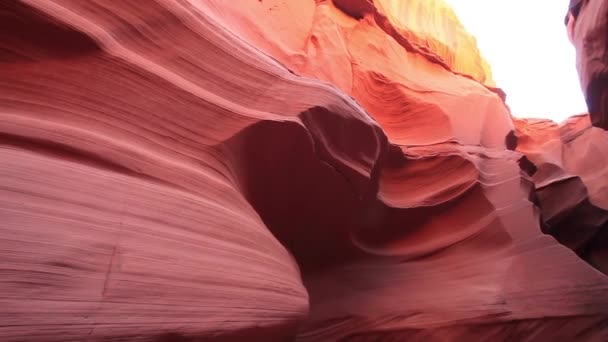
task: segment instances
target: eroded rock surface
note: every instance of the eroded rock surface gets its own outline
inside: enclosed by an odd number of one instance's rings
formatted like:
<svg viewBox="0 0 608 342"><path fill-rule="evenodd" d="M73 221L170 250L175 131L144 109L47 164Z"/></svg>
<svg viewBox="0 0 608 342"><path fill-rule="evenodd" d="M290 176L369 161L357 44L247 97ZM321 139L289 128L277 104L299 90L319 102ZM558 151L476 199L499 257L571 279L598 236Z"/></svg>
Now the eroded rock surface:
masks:
<svg viewBox="0 0 608 342"><path fill-rule="evenodd" d="M608 131L608 0L571 0L571 8L576 7L577 16L572 29L572 40L577 50L577 65L582 87L586 100L593 125Z"/></svg>
<svg viewBox="0 0 608 342"><path fill-rule="evenodd" d="M156 0L145 3L93 0L3 1L0 40L0 218L0 282L4 295L0 338L7 341L177 341L220 340L299 341L374 340L452 341L467 340L520 341L573 340L604 341L608 339L608 278L597 270L605 270L606 169L597 156L605 157L607 133L579 117L560 127L546 122L514 121L473 41L443 1L399 1ZM580 228L567 223L585 216Z"/></svg>
<svg viewBox="0 0 608 342"><path fill-rule="evenodd" d="M532 175L535 184L538 203L542 211L544 231L575 251L602 272L608 273L608 153L608 135L604 130L592 126L588 115L580 115L569 119L561 125L545 120L517 120L519 141L518 150L526 155L529 161L536 165Z"/></svg>

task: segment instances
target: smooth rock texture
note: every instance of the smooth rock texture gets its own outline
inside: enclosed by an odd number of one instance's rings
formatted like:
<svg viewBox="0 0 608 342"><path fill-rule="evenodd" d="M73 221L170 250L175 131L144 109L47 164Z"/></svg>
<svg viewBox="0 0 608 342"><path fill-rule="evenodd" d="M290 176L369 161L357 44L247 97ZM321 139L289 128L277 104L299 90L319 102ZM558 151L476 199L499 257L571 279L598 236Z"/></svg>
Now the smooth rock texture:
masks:
<svg viewBox="0 0 608 342"><path fill-rule="evenodd" d="M608 0L591 0L579 1L571 0L571 7L577 7L579 12L574 22L572 39L577 52L577 66L580 77L582 89L584 93L593 125L608 130Z"/></svg>
<svg viewBox="0 0 608 342"><path fill-rule="evenodd" d="M575 117L562 127L548 122L513 120L474 42L443 1L205 0L155 0L140 4L107 0L10 0L0 4L0 9L0 92L0 287L3 291L0 341L373 341L384 340L441 341L483 340L502 341L608 341L608 286L606 252L607 181L605 163L608 139L606 131L591 127L587 116Z"/></svg>

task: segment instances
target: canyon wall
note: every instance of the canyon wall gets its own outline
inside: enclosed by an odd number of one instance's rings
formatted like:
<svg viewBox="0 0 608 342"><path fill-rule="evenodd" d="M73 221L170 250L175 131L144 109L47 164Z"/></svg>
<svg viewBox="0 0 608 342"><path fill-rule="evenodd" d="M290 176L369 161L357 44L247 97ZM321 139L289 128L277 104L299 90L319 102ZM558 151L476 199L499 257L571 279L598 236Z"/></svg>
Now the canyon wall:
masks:
<svg viewBox="0 0 608 342"><path fill-rule="evenodd" d="M4 295L0 338L4 341L336 341L589 340L608 340L608 283L605 245L607 230L606 131L591 126L588 116L576 117L561 126L546 121L514 120L472 39L443 1L403 1L155 0L140 4L107 0L8 1L0 5L0 172L0 282Z"/></svg>
<svg viewBox="0 0 608 342"><path fill-rule="evenodd" d="M581 87L584 93L592 123L596 127L608 130L608 0L570 0L570 8L578 14L568 25L570 38L576 49L577 67L581 83Z"/></svg>

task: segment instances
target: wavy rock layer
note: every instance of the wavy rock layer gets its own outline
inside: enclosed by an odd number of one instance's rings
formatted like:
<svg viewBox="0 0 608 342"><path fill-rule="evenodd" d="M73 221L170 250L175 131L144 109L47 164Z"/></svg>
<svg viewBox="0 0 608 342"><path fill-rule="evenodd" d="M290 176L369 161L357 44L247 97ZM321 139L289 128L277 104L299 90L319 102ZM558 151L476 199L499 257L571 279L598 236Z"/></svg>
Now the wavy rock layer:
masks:
<svg viewBox="0 0 608 342"><path fill-rule="evenodd" d="M522 152L535 166L533 177L536 187L538 203L542 211L544 231L556 237L557 240L574 250L598 269L608 274L608 167L608 153L606 149L608 145L608 134L601 129L591 126L589 115L569 118L562 126L546 120L525 120L517 121L519 140L518 151Z"/></svg>
<svg viewBox="0 0 608 342"><path fill-rule="evenodd" d="M242 155L265 138L283 136L298 148L298 165L363 187L385 141L380 129L354 101L322 83L297 77L257 50L237 40L221 26L206 17L194 14L191 7L151 2L144 8L112 1L33 2L28 5L4 2L4 23L12 24L17 36L2 40L1 91L2 166L2 261L3 317L0 335L2 340L52 341L113 339L148 340L169 331L200 337L272 339L294 335L294 327L306 317L309 302L295 261L267 228L245 197L254 168L239 169ZM338 137L327 126L334 121L349 123L358 135ZM293 152L284 148L278 157ZM326 147L322 154L315 145ZM48 34L52 39L41 41Z"/></svg>
<svg viewBox="0 0 608 342"><path fill-rule="evenodd" d="M596 225L606 200L601 168L591 169L586 155L563 157L556 172L543 162L553 148L567 148L568 144L538 145L543 134L572 137L572 145L603 148L606 132L595 129L543 127L536 132L534 123L513 122L498 90L490 88L488 72L469 68L481 61L470 38L460 29L454 38L445 34L460 25L442 2L408 2L419 16L403 16L407 9L390 1L287 1L153 0L143 7L129 2L94 0L4 1L0 23L12 29L0 34L0 171L0 238L4 318L0 324L0 339L7 341L136 341L205 340L316 341L402 339L423 341L583 339L596 342L608 340L608 279L550 236L541 233L540 220L558 229L564 211L589 209ZM551 203L553 186L569 183L574 178L574 189L587 188L571 204ZM593 265L601 269L601 248L585 248ZM430 20L413 24L411 20L426 15ZM597 234L586 245L603 242Z"/></svg>

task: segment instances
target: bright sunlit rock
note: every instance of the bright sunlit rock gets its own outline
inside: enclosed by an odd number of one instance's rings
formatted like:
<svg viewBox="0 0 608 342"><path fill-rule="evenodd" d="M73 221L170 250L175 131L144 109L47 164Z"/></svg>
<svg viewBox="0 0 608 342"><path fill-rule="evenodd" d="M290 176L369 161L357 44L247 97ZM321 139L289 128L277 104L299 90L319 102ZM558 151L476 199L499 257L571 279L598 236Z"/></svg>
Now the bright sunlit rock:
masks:
<svg viewBox="0 0 608 342"><path fill-rule="evenodd" d="M572 115L588 111L581 91L575 65L575 57L574 50L567 38L563 21L568 5L568 0L514 0L510 1L488 0L446 0L453 8L466 29L477 38L478 46L484 58L490 63L495 83L507 93L507 102L514 116L548 118L559 122Z"/></svg>

